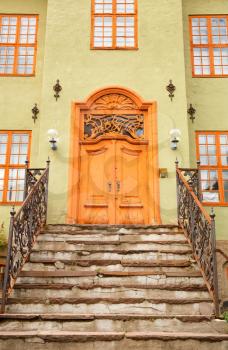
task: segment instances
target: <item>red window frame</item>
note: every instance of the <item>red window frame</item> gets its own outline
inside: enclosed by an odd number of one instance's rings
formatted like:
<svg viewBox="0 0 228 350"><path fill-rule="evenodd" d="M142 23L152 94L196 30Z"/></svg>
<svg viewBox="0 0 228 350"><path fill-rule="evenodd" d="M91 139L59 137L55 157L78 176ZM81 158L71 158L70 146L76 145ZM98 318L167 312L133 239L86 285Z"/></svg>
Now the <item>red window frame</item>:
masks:
<svg viewBox="0 0 228 350"><path fill-rule="evenodd" d="M228 15L224 14L225 15L199 15L189 16L190 47L191 49L192 77L228 77ZM221 19L226 19L226 24L222 25ZM201 74L196 74L196 66L199 71L201 70ZM198 18L198 24L195 22L193 27L193 21L197 22ZM219 22L216 25L216 19ZM194 40L199 41L197 44ZM209 71L209 74L205 73Z"/></svg>
<svg viewBox="0 0 228 350"><path fill-rule="evenodd" d="M228 190L224 190L224 185L225 181L228 185L228 179L226 182L223 177L223 172L226 171L228 172L228 165L222 165L222 157L228 157L226 154L222 154L221 150L221 146L225 146L228 147L228 142L227 140L227 144L222 144L220 140L220 136L226 135L228 140L228 131L196 131L196 151L197 159L200 160L200 157L212 157L212 164L214 161L213 157L217 158L216 159L216 165L211 164L205 165L200 164L200 170L205 170L209 172L217 171L218 182L218 190L214 192L218 193L220 199L218 202L210 201L212 202L206 201L202 201L205 206L228 206L228 201L225 201L225 192L228 192ZM207 142L206 144L200 144L199 140L199 136L209 136L211 135L215 137L215 143L211 144ZM208 153L208 147L213 146L211 145L215 146L216 153L212 155ZM205 192L213 192L213 190L203 190L203 182L204 180L201 175L201 190L202 194ZM204 146L205 145L207 149L207 153L200 153L200 146ZM210 178L210 174L209 177L207 182L213 181Z"/></svg>
<svg viewBox="0 0 228 350"><path fill-rule="evenodd" d="M3 191L2 200L0 200L0 205L9 204L19 205L23 202L21 201L16 201L10 200L8 199L9 189L10 191L9 185L10 177L9 179L9 174L10 170L12 170L17 169L15 170L25 169L26 165L21 163L13 164L10 159L12 155L13 154L19 156L21 155L26 156L27 159L30 160L31 146L31 138L32 134L31 131L25 130L24 131L20 130L0 130L0 135L7 134L6 151L6 153L2 153L2 155L5 155L5 163L0 163L0 169L4 169L3 186ZM12 142L13 137L14 134L21 135L25 134L28 135L28 143L27 154L22 153L12 153L12 147L10 147L14 144L18 144L21 145L22 143L21 142L15 143ZM12 189L12 195L13 193L14 192L18 192L17 189ZM17 182L18 178L17 176L17 178L13 178L11 181L13 180ZM14 195L11 196L14 197Z"/></svg>
<svg viewBox="0 0 228 350"><path fill-rule="evenodd" d="M35 74L36 61L37 51L37 44L38 22L39 16L30 14L0 14L0 76L34 76ZM7 24L4 24L4 18L9 18L10 22ZM34 24L30 23L30 19L36 18L36 23ZM28 24L22 24L22 20L25 20L28 19ZM7 67L12 68L12 72L7 72ZM34 37L34 42L29 42L31 37ZM16 24L11 22L16 17ZM14 37L16 41L11 41ZM31 34L28 32L32 29ZM29 72L25 72L28 68ZM35 33L32 33L34 30L35 28ZM2 72L4 68L5 72ZM12 29L14 31L11 33Z"/></svg>
<svg viewBox="0 0 228 350"><path fill-rule="evenodd" d="M104 2L97 4L96 0L92 0L91 33L91 44L89 48L99 50L134 50L138 49L138 0L110 0L110 2L107 0L101 0ZM104 24L104 18L112 18L112 25L109 27L112 28L112 33L106 38L111 38L112 43L111 46L104 46L104 38L106 37L104 32L104 28L108 28ZM103 46L98 46L94 44L95 38L95 27L102 29L102 36L99 36L99 38L103 38ZM134 6L134 10L132 13L120 12L122 13L117 12L117 6L122 5L126 8L127 4L131 5L132 3ZM104 10L104 6L110 5L111 3L110 11L98 13L95 10L95 5L103 6L103 12ZM124 33L122 36L118 36L117 32L118 28L117 23L117 17L123 19L124 24L119 26ZM128 27L126 22L128 17L134 17L134 25L130 25ZM134 38L134 45L130 46L126 45L126 39L128 38ZM134 36L128 37L126 32L127 28L133 28ZM95 26L95 22L97 17L102 18L102 25ZM125 42L123 46L118 45L117 41L117 37L122 38L123 42Z"/></svg>

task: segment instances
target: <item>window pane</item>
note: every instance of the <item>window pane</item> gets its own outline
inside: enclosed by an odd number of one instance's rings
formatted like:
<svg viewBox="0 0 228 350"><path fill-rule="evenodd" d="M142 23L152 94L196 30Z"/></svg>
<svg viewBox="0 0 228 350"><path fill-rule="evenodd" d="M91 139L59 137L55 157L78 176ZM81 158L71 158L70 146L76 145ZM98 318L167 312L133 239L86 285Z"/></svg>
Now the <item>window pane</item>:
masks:
<svg viewBox="0 0 228 350"><path fill-rule="evenodd" d="M200 176L201 178L201 186L203 197L203 201L206 202L219 202L219 189L218 178L218 174L217 170L201 170Z"/></svg>
<svg viewBox="0 0 228 350"><path fill-rule="evenodd" d="M200 156L200 164L203 165L208 165L209 161L208 162L208 157L204 156Z"/></svg>
<svg viewBox="0 0 228 350"><path fill-rule="evenodd" d="M225 202L228 202L228 171L224 171L222 172L223 180L223 184L224 194L224 198Z"/></svg>
<svg viewBox="0 0 228 350"><path fill-rule="evenodd" d="M206 142L207 140L205 135L199 135L199 143L202 144L206 144Z"/></svg>
<svg viewBox="0 0 228 350"><path fill-rule="evenodd" d="M213 135L208 135L207 138L207 143L210 144L215 144L215 136Z"/></svg>
<svg viewBox="0 0 228 350"><path fill-rule="evenodd" d="M203 201L206 202L219 202L219 193L213 192L203 192Z"/></svg>
<svg viewBox="0 0 228 350"><path fill-rule="evenodd" d="M9 175L8 186L7 197L8 201L14 201L18 202L19 201L23 201L24 188L24 184L25 170L23 169L9 169Z"/></svg>
<svg viewBox="0 0 228 350"><path fill-rule="evenodd" d="M36 42L37 21L36 17L28 17L24 16L21 18L18 16L8 16L6 17L2 17L2 21L0 21L0 74L19 74L28 75L33 73L33 68L34 60L27 63L33 66L26 69L22 64L26 66L27 62L23 62L23 57L21 57L21 44L29 44L31 47L28 46L27 51L27 56L31 48L33 49L33 56L35 51L34 49ZM2 43L11 44L11 47L6 47L2 45ZM15 55L16 47L18 53L16 63L15 60Z"/></svg>
<svg viewBox="0 0 228 350"><path fill-rule="evenodd" d="M208 16L208 18L203 17L195 18L191 18L191 43L193 55L193 65L194 75L199 76L201 75L206 76L212 75L217 76L228 76L228 47L222 47L223 46L228 46L228 31L227 24L228 26L227 16L222 17L218 16ZM209 45L213 53L213 57L209 56ZM200 45L205 45L205 47L196 47ZM202 53L204 52L205 54L207 49L207 57ZM209 41L209 33L211 34Z"/></svg>

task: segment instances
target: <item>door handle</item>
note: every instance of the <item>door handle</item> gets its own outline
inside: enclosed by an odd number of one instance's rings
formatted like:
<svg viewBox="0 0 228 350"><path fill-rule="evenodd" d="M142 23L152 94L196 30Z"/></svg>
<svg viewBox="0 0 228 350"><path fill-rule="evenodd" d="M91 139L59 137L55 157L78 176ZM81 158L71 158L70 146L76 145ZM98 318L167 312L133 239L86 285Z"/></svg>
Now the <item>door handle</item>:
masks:
<svg viewBox="0 0 228 350"><path fill-rule="evenodd" d="M112 183L110 182L107 183L108 187L108 192L111 192L112 190Z"/></svg>
<svg viewBox="0 0 228 350"><path fill-rule="evenodd" d="M120 192L120 181L116 181L116 188L117 192Z"/></svg>

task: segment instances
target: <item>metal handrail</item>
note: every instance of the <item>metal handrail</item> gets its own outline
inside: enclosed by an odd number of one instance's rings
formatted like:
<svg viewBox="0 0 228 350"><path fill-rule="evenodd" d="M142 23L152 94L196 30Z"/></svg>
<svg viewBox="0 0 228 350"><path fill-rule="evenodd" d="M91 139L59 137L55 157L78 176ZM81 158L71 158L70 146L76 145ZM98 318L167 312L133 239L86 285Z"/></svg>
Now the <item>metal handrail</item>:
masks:
<svg viewBox="0 0 228 350"><path fill-rule="evenodd" d="M199 266L204 278L210 294L212 297L215 307L215 314L218 318L220 312L219 308L218 285L216 249L215 218L213 207L210 216L204 208L199 199L201 195L195 193L196 189L200 187L200 184L192 186L192 181L187 179L184 175L183 170L186 171L186 169L182 169L178 168L178 162L176 162L177 195L177 203L178 221L192 247L194 256ZM189 169L189 171L194 171L194 169ZM197 178L198 174L193 177Z"/></svg>
<svg viewBox="0 0 228 350"><path fill-rule="evenodd" d="M46 224L47 216L48 191L49 169L50 161L48 159L47 163L47 167L43 169L26 169L25 183L26 181L25 189L26 197L19 211L16 213L13 207L10 213L11 217L10 222L8 244L8 250L3 282L2 295L2 301L1 312L4 313L8 297L12 290L18 276L24 264L28 259L37 236ZM33 178L32 183L27 180ZM38 173L39 178L35 178Z"/></svg>

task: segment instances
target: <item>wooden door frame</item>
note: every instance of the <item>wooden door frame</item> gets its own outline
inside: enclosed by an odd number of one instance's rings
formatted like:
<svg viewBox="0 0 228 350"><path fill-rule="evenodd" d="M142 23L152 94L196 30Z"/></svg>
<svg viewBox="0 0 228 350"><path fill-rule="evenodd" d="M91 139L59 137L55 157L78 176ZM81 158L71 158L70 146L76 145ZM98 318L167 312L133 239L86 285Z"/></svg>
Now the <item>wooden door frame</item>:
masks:
<svg viewBox="0 0 228 350"><path fill-rule="evenodd" d="M146 127L147 139L149 141L148 148L148 182L149 199L148 201L150 210L149 211L149 220L150 224L161 224L160 209L159 173L158 162L158 146L157 123L157 103L154 101L145 101L133 91L117 86L109 87L97 90L90 95L85 101L81 102L73 101L71 107L71 129L70 133L71 135L70 150L69 173L68 204L67 223L71 224L75 224L78 216L79 181L80 161L80 147L81 111L89 111L94 102L105 95L112 94L120 94L125 96L134 102L138 109L147 114L147 123Z"/></svg>

